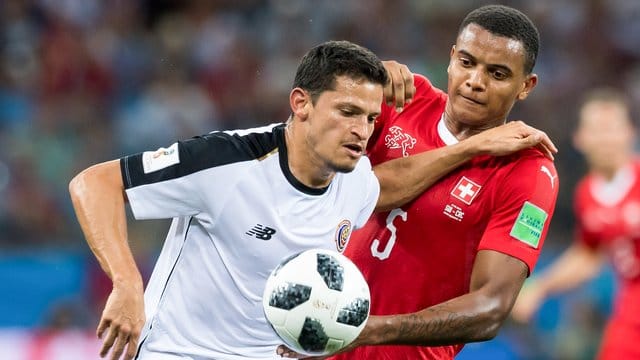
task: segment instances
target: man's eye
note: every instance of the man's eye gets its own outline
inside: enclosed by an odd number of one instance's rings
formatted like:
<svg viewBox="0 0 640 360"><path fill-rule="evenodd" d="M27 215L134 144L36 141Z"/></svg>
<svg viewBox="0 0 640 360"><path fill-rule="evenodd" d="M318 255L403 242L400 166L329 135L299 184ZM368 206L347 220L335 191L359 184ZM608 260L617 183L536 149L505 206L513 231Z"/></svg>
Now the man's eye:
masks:
<svg viewBox="0 0 640 360"><path fill-rule="evenodd" d="M494 71L493 74L494 78L498 79L499 80L503 80L507 78L507 74L503 72L499 71Z"/></svg>
<svg viewBox="0 0 640 360"><path fill-rule="evenodd" d="M468 59L464 58L460 58L460 62L463 66L467 67L465 66L469 66L471 65L471 61Z"/></svg>

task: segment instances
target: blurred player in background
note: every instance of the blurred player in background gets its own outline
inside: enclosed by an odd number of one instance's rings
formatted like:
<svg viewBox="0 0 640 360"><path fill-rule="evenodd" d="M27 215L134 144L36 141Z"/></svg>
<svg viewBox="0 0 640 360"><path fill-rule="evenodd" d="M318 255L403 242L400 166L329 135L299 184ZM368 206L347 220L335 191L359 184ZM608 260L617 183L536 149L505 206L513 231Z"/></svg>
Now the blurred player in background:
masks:
<svg viewBox="0 0 640 360"><path fill-rule="evenodd" d="M406 206L375 214L349 241L345 253L359 266L369 283L371 291L371 315L361 335L353 344L355 350L336 356L337 359L452 359L462 348L464 343L492 339L508 315L525 279L535 267L553 212L559 184L553 163L538 150L528 149L505 157L479 156L447 175ZM417 75L415 81L416 93L411 103L400 113L385 105L368 146L368 155L374 164L450 145L504 124L515 102L526 99L537 83L537 76L532 73L538 51L539 36L535 25L521 12L505 6L487 6L471 11L461 24L455 45L451 48L447 93L433 87L426 78ZM288 349L280 348L279 352L290 356Z"/></svg>
<svg viewBox="0 0 640 360"><path fill-rule="evenodd" d="M635 130L631 120L629 107L623 94L609 88L594 90L587 95L580 109L579 125L574 135L574 146L586 157L590 170L575 189L574 206L576 221L576 238L557 260L539 276L532 278L523 289L512 312L513 319L523 322L527 322L548 296L574 289L597 275L608 258L612 263L619 281L619 290L613 312L602 341L599 359L640 359L640 350L637 345L640 340L640 164L634 155Z"/></svg>
<svg viewBox="0 0 640 360"><path fill-rule="evenodd" d="M388 209L417 195L443 174L477 154L496 153L495 141L502 139L504 153L536 145L549 150L554 148L545 134L521 123L502 127L489 134L474 137L456 146L386 163L372 171L368 158L363 156L383 99L383 88L389 78L379 59L369 51L352 43L341 41L321 44L307 53L298 68L289 100L292 114L288 122L252 129L211 133L162 148L95 165L77 175L70 183L70 191L77 216L88 244L114 284L97 329L98 336L104 339L101 356L111 353L111 358L172 359L182 358L233 359L270 359L277 356L275 349L281 342L266 321L262 307L262 294L267 276L284 257L310 248L341 249L344 243L335 239L338 228L348 224L348 231L362 226L375 208ZM128 245L125 206L127 200L136 219L174 218L143 299L143 282ZM404 95L404 81L400 75L399 91L386 91L393 96ZM396 176L402 170L414 176Z"/></svg>

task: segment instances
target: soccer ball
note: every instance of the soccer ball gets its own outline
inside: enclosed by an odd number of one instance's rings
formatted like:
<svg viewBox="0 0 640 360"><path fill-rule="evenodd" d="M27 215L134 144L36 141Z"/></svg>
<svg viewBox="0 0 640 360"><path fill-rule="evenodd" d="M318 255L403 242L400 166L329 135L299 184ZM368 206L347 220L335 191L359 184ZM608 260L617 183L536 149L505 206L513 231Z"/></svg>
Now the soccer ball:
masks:
<svg viewBox="0 0 640 360"><path fill-rule="evenodd" d="M263 297L263 307L267 319L284 343L291 349L301 354L316 356L329 355L345 347L357 337L366 324L369 314L370 295L368 285L358 268L345 256L335 251L312 249L288 257L272 272L267 281Z"/></svg>

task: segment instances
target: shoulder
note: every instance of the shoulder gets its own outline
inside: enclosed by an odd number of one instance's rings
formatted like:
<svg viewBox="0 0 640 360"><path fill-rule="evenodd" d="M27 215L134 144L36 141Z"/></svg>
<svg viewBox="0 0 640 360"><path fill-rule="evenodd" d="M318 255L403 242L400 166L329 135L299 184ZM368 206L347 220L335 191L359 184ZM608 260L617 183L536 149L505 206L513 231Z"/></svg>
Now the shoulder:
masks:
<svg viewBox="0 0 640 360"><path fill-rule="evenodd" d="M264 159L267 155L275 153L284 142L284 124L274 124L264 127L244 130L228 131L218 131L176 142L167 148L161 148L155 151L148 151L124 157L120 160L121 170L126 188L170 180L183 177L205 170L215 168L222 169L223 166L238 163Z"/></svg>
<svg viewBox="0 0 640 360"><path fill-rule="evenodd" d="M416 88L416 97L446 97L445 92L433 86L433 85L427 77L421 74L414 74L414 84Z"/></svg>
<svg viewBox="0 0 640 360"><path fill-rule="evenodd" d="M523 150L511 155L499 158L501 163L500 165L506 173L504 175L507 182L504 186L526 189L537 189L544 192L547 191L549 195L557 193L559 185L559 180L557 171L553 161L549 160L542 152L534 148Z"/></svg>
<svg viewBox="0 0 640 360"><path fill-rule="evenodd" d="M515 162L515 170L528 173L534 172L538 172L548 176L552 176L557 177L557 171L554 162L548 158L539 150L534 148L522 150L514 155L517 159Z"/></svg>
<svg viewBox="0 0 640 360"><path fill-rule="evenodd" d="M197 158L203 167L209 167L218 166L241 161L245 161L259 159L267 155L277 149L281 144L284 124L272 124L268 126L239 130L216 131L179 142L182 156L193 158Z"/></svg>

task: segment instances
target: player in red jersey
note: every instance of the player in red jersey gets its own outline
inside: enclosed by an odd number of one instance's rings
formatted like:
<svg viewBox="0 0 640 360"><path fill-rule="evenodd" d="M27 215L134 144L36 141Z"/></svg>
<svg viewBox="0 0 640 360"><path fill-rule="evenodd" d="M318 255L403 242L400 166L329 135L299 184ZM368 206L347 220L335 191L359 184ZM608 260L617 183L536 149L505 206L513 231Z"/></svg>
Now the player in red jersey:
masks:
<svg viewBox="0 0 640 360"><path fill-rule="evenodd" d="M529 149L504 157L479 156L443 177L417 199L402 207L373 215L363 229L353 234L345 252L360 268L371 286L371 315L364 330L351 346L354 350L338 355L335 359L452 359L467 342L483 341L493 338L509 313L525 279L534 268L553 213L559 184L553 163L537 150ZM379 163L456 143L473 135L504 124L515 102L526 98L538 81L532 71L538 51L538 31L526 16L513 8L492 5L473 10L462 22L455 44L452 48L448 70L448 93L435 89L425 77L415 75L416 94L401 113L385 105L367 149L372 163ZM298 356L281 348L279 353L286 356Z"/></svg>
<svg viewBox="0 0 640 360"><path fill-rule="evenodd" d="M599 359L640 359L640 349L637 345L640 340L640 161L634 158L634 132L628 106L623 96L612 89L599 89L588 94L581 108L579 125L574 138L576 148L584 154L591 170L580 182L576 189L574 200L574 207L576 219L576 238L570 247L542 274L532 279L523 290L513 310L513 318L527 322L547 296L572 289L592 278L597 274L608 257L612 263L618 279L619 288L614 309L602 342Z"/></svg>

